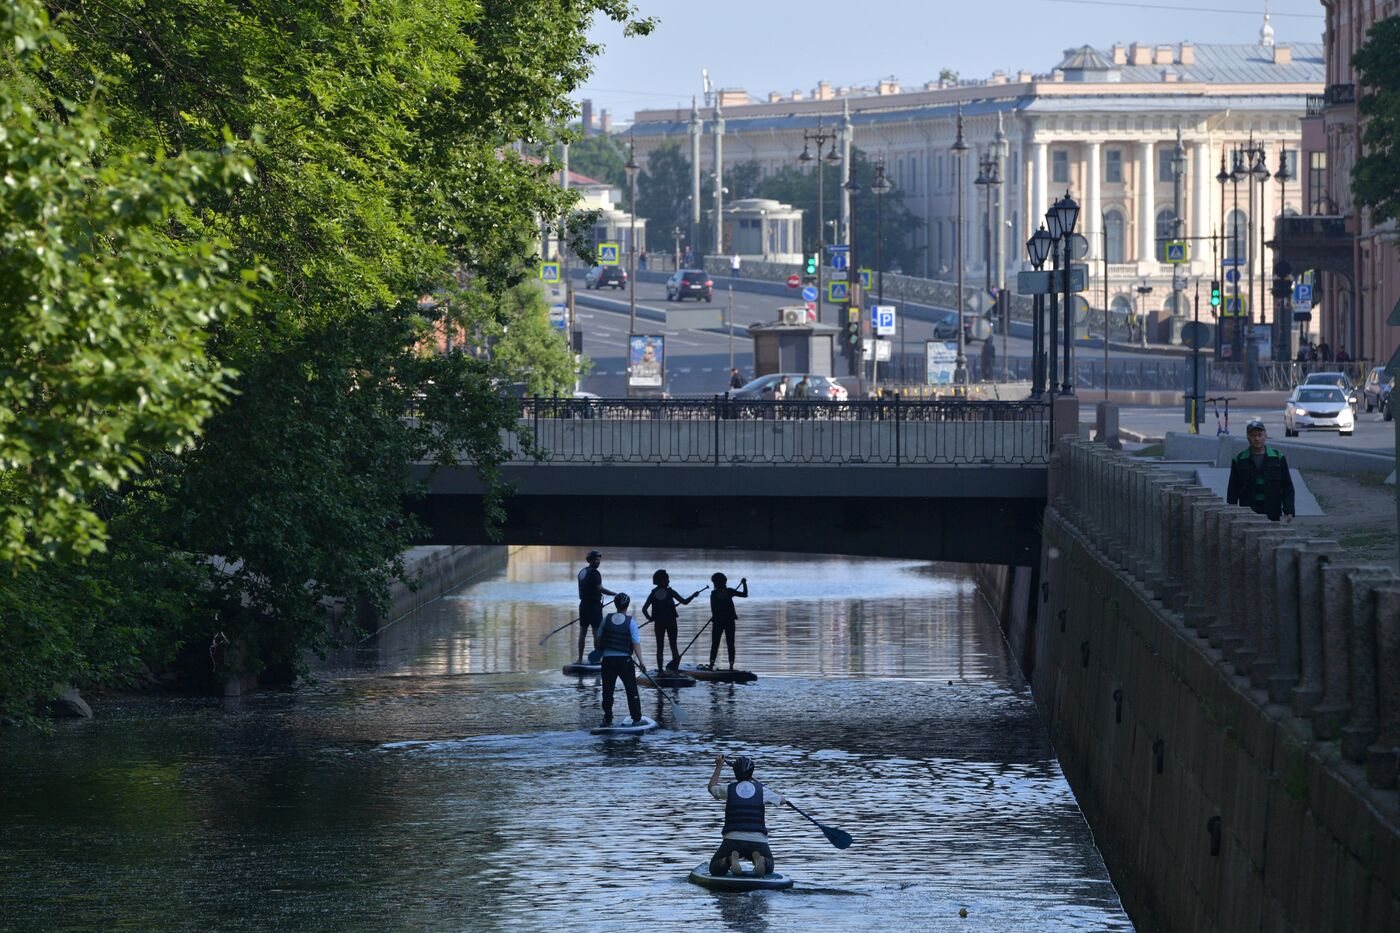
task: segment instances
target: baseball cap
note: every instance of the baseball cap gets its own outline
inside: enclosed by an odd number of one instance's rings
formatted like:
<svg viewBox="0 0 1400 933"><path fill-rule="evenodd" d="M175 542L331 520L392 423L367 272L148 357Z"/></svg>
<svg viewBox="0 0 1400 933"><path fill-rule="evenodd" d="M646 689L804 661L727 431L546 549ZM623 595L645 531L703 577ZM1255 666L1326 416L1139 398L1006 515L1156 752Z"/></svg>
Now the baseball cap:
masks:
<svg viewBox="0 0 1400 933"><path fill-rule="evenodd" d="M596 558L600 558L603 556L601 552L595 549L588 552L586 556L586 560L591 560Z"/></svg>
<svg viewBox="0 0 1400 933"><path fill-rule="evenodd" d="M1246 426L1246 433L1255 430L1266 430L1266 427L1263 421L1259 419L1252 419Z"/></svg>

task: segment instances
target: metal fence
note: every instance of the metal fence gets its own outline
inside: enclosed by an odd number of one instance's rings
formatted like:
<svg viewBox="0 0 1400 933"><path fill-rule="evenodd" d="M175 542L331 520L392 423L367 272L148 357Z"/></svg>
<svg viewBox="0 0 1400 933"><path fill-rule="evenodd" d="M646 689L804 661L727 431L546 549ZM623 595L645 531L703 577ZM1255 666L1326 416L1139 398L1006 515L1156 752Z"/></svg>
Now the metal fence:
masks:
<svg viewBox="0 0 1400 933"><path fill-rule="evenodd" d="M518 429L506 439L515 462L598 464L629 464L883 466L942 465L1013 466L1048 462L1051 431L1048 405L1037 401L995 402L958 400L750 401L717 396L704 399L523 399Z"/></svg>

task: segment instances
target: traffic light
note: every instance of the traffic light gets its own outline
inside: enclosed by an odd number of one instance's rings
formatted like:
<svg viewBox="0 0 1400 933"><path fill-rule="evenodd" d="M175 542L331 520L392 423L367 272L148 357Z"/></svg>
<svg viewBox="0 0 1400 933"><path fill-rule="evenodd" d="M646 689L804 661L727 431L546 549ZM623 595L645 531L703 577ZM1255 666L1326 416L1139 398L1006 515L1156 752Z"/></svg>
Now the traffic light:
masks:
<svg viewBox="0 0 1400 933"><path fill-rule="evenodd" d="M1279 275L1275 275L1272 285L1271 293L1274 298L1281 299L1286 299L1292 296L1293 290L1293 283L1290 277Z"/></svg>
<svg viewBox="0 0 1400 933"><path fill-rule="evenodd" d="M816 275L818 270L818 256L815 254L809 254L806 258L805 273L808 275Z"/></svg>
<svg viewBox="0 0 1400 933"><path fill-rule="evenodd" d="M1211 280L1210 305L1214 308L1218 308L1221 304L1222 300L1221 293L1221 283L1217 280Z"/></svg>

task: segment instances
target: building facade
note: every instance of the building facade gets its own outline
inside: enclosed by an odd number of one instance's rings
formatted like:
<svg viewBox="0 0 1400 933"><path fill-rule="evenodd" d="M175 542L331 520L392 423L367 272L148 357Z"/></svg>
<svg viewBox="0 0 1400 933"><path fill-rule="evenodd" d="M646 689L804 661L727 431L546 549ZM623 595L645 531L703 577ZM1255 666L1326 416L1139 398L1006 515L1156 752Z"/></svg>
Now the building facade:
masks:
<svg viewBox="0 0 1400 933"><path fill-rule="evenodd" d="M1267 19L1257 41L1241 45L1131 44L1069 50L1049 74L996 74L982 83L931 84L910 92L889 80L864 93L822 85L808 95L721 107L722 171L752 161L764 176L798 163L806 133L835 131L835 145L849 166L852 147L883 158L888 180L904 194L904 205L923 222L913 234L921 268L902 270L929 278L949 277L956 262L960 197L963 264L969 283L1003 283L1025 264L1025 243L1051 204L1068 190L1082 206L1078 230L1088 237L1092 284L1087 296L1095 308L1108 305L1164 318L1172 306L1173 265L1164 262L1166 244L1177 239L1177 197L1189 259L1183 266L1188 296L1222 274L1222 262L1239 262L1239 276L1259 298L1241 302L1271 321L1265 290L1273 261L1260 245L1276 214L1300 211L1305 196L1297 181L1272 181L1281 159L1295 176L1308 97L1323 91L1324 73L1321 44L1275 45ZM660 145L675 144L699 156L699 172L713 173L715 146L696 144L694 135L715 133L715 108L639 111L633 130L640 160ZM1271 181L1218 183L1221 166L1246 147L1265 154ZM984 162L997 165L995 185L974 185ZM837 233L849 237L850 198L844 194ZM953 150L959 118L968 149L960 159ZM1179 137L1185 160L1174 160ZM1203 300L1202 319L1211 320Z"/></svg>
<svg viewBox="0 0 1400 933"><path fill-rule="evenodd" d="M1394 221L1374 225L1367 211L1356 207L1351 194L1351 171L1363 151L1359 125L1357 76L1350 60L1365 41L1367 30L1378 20L1396 15L1396 3L1371 0L1331 0L1322 4L1325 10L1325 90L1309 99L1304 125L1303 158L1306 176L1306 217L1290 218L1278 228L1279 252L1297 270L1315 269L1318 273L1318 302L1312 322L1334 351L1344 348L1351 357L1383 364L1400 348L1400 329L1385 323L1400 301L1400 252L1395 241L1400 231Z"/></svg>

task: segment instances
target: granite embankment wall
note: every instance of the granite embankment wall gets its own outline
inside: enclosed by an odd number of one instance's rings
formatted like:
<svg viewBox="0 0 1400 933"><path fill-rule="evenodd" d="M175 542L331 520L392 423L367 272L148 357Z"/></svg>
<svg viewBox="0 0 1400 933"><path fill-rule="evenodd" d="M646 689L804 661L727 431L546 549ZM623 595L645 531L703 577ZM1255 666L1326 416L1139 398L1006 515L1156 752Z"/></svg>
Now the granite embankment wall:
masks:
<svg viewBox="0 0 1400 933"><path fill-rule="evenodd" d="M1024 572L982 573L984 592L1001 593L1004 625L1028 675L1063 768L1091 827L1129 914L1143 931L1400 931L1400 821L1395 790L1400 762L1400 582L1388 568L1348 560L1339 547L1224 502L1177 474L1085 442L1065 439L1056 454L1054 489L1045 516L1042 558L1029 612L1010 597L1033 589Z"/></svg>
<svg viewBox="0 0 1400 933"><path fill-rule="evenodd" d="M365 605L358 608L358 625L367 633L394 623L459 587L478 575L503 568L508 560L510 549L504 545L465 545L461 546L428 546L413 548L405 556L405 578L393 581L390 588L390 604L382 615Z"/></svg>

